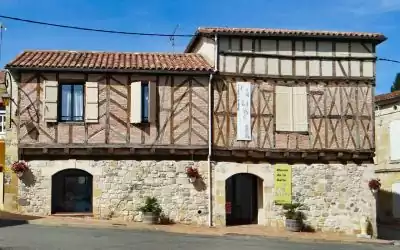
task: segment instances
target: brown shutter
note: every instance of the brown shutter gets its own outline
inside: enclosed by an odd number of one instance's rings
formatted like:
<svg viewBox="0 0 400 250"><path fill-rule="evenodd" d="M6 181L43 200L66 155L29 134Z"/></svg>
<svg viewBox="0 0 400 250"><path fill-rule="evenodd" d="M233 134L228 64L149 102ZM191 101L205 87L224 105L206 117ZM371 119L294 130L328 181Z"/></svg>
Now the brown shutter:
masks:
<svg viewBox="0 0 400 250"><path fill-rule="evenodd" d="M150 81L149 84L149 122L151 123L155 123L157 119L157 86L156 82L152 81Z"/></svg>
<svg viewBox="0 0 400 250"><path fill-rule="evenodd" d="M98 97L98 83L96 82L86 82L85 87L85 122L88 123L98 123L99 121Z"/></svg>
<svg viewBox="0 0 400 250"><path fill-rule="evenodd" d="M294 87L292 88L293 92L293 121L294 131L303 132L307 132L308 130L308 107L307 92L306 87Z"/></svg>
<svg viewBox="0 0 400 250"><path fill-rule="evenodd" d="M276 101L275 105L276 125L276 130L279 131L291 131L293 130L292 107L292 91L290 87L282 86L276 86L275 89Z"/></svg>
<svg viewBox="0 0 400 250"><path fill-rule="evenodd" d="M53 81L45 80L44 83L44 96L43 115L45 122L57 122L58 108L58 83L57 81Z"/></svg>

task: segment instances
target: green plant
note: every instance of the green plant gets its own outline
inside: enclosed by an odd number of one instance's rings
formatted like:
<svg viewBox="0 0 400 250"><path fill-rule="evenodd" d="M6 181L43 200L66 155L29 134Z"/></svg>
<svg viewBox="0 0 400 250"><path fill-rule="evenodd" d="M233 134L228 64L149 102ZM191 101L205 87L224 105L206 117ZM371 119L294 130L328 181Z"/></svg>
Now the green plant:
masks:
<svg viewBox="0 0 400 250"><path fill-rule="evenodd" d="M304 213L301 211L300 210L303 206L302 204L298 203L294 203L292 204L285 204L283 205L284 213L285 218L288 219L292 220L303 221L304 217Z"/></svg>
<svg viewBox="0 0 400 250"><path fill-rule="evenodd" d="M151 213L154 215L158 216L161 214L162 210L162 209L156 198L152 197L146 197L145 204L137 209L140 211L144 213Z"/></svg>

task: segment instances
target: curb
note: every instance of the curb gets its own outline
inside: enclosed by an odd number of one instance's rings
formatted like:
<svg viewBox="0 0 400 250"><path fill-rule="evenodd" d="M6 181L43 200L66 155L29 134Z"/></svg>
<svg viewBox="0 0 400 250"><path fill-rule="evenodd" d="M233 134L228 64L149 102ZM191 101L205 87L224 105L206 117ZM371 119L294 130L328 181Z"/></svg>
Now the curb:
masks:
<svg viewBox="0 0 400 250"><path fill-rule="evenodd" d="M395 245L395 241L388 241L382 240L378 242L374 241L357 240L353 241L345 240L332 240L324 238L320 239L295 238L293 237L272 235L274 236L266 235L260 235L237 233L216 233L218 234L206 233L175 232L156 228L152 228L128 227L128 225L124 223L100 224L87 224L80 222L45 221L36 220L32 220L26 221L27 220L9 219L0 219L0 227L3 223L4 226L21 225L25 224L34 225L44 226L67 227L87 228L94 229L116 229L137 231L154 232L163 232L177 234L208 236L220 237L223 236L235 236L244 237L276 239L294 242L307 242L320 243L363 244L382 246L383 245Z"/></svg>

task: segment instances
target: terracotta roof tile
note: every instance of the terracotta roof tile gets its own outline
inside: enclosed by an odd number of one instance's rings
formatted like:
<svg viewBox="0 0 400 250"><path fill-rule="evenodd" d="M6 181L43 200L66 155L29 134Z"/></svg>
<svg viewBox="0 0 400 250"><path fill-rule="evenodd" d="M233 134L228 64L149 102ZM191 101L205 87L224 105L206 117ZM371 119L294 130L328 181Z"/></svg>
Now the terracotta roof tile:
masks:
<svg viewBox="0 0 400 250"><path fill-rule="evenodd" d="M276 36L299 36L306 37L311 36L315 37L348 38L360 38L382 40L382 41L387 39L383 34L377 33L355 32L342 32L336 31L302 30L276 29L258 28L235 28L213 27L200 27L197 32L205 34L205 33L210 34L220 33L233 34L254 34Z"/></svg>
<svg viewBox="0 0 400 250"><path fill-rule="evenodd" d="M207 72L213 69L204 58L200 54L186 53L179 54L169 53L138 53L106 52L68 51L25 51L19 55L12 61L6 65L6 68L12 68L59 69L72 69L123 70L151 70L174 71L203 71Z"/></svg>
<svg viewBox="0 0 400 250"><path fill-rule="evenodd" d="M379 95L375 96L375 102L382 102L392 100L390 99L400 98L400 90L399 90L397 91L396 91L389 93Z"/></svg>
<svg viewBox="0 0 400 250"><path fill-rule="evenodd" d="M356 32L325 31L319 30L298 30L280 29L258 28L240 28L218 27L199 27L195 35L191 40L186 48L185 52L191 52L198 39L203 35L212 35L216 34L227 35L248 35L272 37L296 37L316 39L316 38L347 39L355 39L374 40L378 43L385 41L387 38L382 34L378 33Z"/></svg>
<svg viewBox="0 0 400 250"><path fill-rule="evenodd" d="M6 84L5 83L5 71L1 70L0 71L0 85Z"/></svg>

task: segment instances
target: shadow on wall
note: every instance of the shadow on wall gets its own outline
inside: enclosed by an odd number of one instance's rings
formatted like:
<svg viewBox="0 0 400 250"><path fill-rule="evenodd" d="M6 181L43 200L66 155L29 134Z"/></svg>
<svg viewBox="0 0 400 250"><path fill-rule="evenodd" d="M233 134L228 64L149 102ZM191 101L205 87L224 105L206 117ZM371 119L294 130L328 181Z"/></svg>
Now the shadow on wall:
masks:
<svg viewBox="0 0 400 250"><path fill-rule="evenodd" d="M400 195L386 190L381 189L377 196L376 208L377 214L377 222L378 238L388 240L400 240Z"/></svg>

